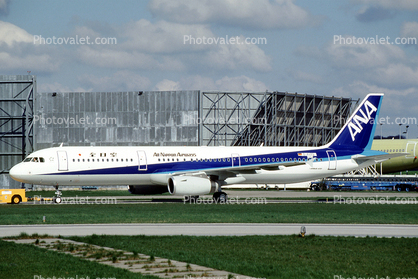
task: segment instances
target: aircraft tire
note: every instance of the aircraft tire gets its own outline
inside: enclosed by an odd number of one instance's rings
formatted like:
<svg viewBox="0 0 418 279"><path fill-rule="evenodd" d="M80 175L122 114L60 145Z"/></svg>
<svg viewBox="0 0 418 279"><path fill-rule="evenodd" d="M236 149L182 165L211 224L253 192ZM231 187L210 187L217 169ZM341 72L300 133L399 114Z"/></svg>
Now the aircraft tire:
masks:
<svg viewBox="0 0 418 279"><path fill-rule="evenodd" d="M56 197L55 199L55 203L60 204L62 200L61 197Z"/></svg>
<svg viewBox="0 0 418 279"><path fill-rule="evenodd" d="M222 203L226 203L228 199L228 197L226 193L224 192L220 192L219 198L219 202Z"/></svg>
<svg viewBox="0 0 418 279"><path fill-rule="evenodd" d="M226 203L228 199L227 194L224 192L215 192L213 196L213 201L214 199L215 203Z"/></svg>

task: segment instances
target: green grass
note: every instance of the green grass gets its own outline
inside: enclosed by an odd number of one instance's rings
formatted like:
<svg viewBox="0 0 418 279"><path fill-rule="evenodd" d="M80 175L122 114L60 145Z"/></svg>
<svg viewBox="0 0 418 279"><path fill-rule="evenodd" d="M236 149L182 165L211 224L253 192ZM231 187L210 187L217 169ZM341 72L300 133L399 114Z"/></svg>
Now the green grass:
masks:
<svg viewBox="0 0 418 279"><path fill-rule="evenodd" d="M308 236L304 238L296 236L258 236L224 237L165 236L102 236L94 235L86 237L71 237L71 239L98 245L122 249L197 264L231 272L263 278L334 278L334 275L340 275L345 278L360 277L387 277L391 278L404 277L416 277L418 273L418 238L369 238Z"/></svg>
<svg viewBox="0 0 418 279"><path fill-rule="evenodd" d="M73 256L36 247L32 245L16 244L0 240L0 278L11 278L16 279L41 278L34 275L45 277L56 278L77 278L86 278L87 275L90 278L125 278L129 279L138 278L158 278L153 276L143 276L139 274L135 274L124 270L77 258Z"/></svg>
<svg viewBox="0 0 418 279"><path fill-rule="evenodd" d="M46 223L53 224L98 223L202 223L210 222L221 223L345 223L357 224L361 223L380 224L417 224L418 220L416 216L418 209L418 205L403 205L381 204L374 205L366 204L355 205L347 204L309 204L237 204L233 205L209 204L158 203L160 204L127 204L105 205L4 205L0 206L0 225L23 224L42 224L42 217L46 216Z"/></svg>

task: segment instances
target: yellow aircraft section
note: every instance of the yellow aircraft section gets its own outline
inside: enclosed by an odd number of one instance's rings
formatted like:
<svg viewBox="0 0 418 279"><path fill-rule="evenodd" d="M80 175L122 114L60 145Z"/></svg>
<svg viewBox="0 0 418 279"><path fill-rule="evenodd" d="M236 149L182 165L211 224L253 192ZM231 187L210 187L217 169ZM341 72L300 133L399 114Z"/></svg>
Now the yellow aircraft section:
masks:
<svg viewBox="0 0 418 279"><path fill-rule="evenodd" d="M382 163L382 173L390 173L403 171L418 168L418 161L417 157L418 153L416 149L417 149L418 139L383 139L381 140L377 139L373 139L372 150L377 150L389 153L410 153L404 156L394 158L387 160ZM381 170L380 164L376 164L376 170L379 171Z"/></svg>

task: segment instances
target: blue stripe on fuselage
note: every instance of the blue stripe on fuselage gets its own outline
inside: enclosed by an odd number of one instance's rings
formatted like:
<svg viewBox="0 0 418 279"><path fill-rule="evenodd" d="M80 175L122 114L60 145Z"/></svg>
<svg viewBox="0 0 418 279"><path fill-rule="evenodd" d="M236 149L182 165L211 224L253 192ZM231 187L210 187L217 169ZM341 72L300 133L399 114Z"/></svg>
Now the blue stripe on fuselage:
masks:
<svg viewBox="0 0 418 279"><path fill-rule="evenodd" d="M231 167L232 169L232 157L228 157L222 158L220 163L217 158L211 160L207 159L190 161L161 162L147 165L147 170L138 170L138 165L132 166L115 167L75 171L62 171L48 174L51 175L121 175L132 174L171 173L185 171L202 171L210 169L213 170ZM244 156L239 157L241 166L265 166L269 164L277 164L277 159L279 159L281 163L285 163L299 161L304 162L303 159L307 160L306 156L299 156L298 153L317 153L316 160L329 160L326 151L334 149L326 149L310 150L281 153L266 154L262 155ZM346 159L350 159L353 154L362 154L362 150L335 150L338 160ZM377 153L372 155L386 154L381 152L376 151ZM366 155L371 155L369 150ZM284 161L286 157L289 161ZM253 162L256 158L257 162ZM238 162L236 162L236 166L238 166ZM272 160L274 157L274 163ZM261 162L257 160L261 159Z"/></svg>

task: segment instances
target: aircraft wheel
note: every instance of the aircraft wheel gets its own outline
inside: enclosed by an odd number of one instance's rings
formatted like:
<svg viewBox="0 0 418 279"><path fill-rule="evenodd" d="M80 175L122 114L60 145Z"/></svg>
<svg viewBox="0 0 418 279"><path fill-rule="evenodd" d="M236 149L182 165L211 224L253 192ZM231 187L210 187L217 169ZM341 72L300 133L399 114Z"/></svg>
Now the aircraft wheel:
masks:
<svg viewBox="0 0 418 279"><path fill-rule="evenodd" d="M227 194L224 192L220 192L219 198L219 202L222 203L226 203L228 199Z"/></svg>
<svg viewBox="0 0 418 279"><path fill-rule="evenodd" d="M21 197L18 195L14 195L11 200L12 202L12 204L19 204L21 201Z"/></svg>
<svg viewBox="0 0 418 279"><path fill-rule="evenodd" d="M55 203L60 204L62 200L61 197L56 197L55 199Z"/></svg>
<svg viewBox="0 0 418 279"><path fill-rule="evenodd" d="M399 192L403 191L402 190L401 187L398 187L397 190Z"/></svg>
<svg viewBox="0 0 418 279"><path fill-rule="evenodd" d="M227 199L227 194L224 192L215 192L213 196L213 200L217 203L226 203L228 198Z"/></svg>
<svg viewBox="0 0 418 279"><path fill-rule="evenodd" d="M410 190L409 187L406 187L405 190L407 192L411 191Z"/></svg>

